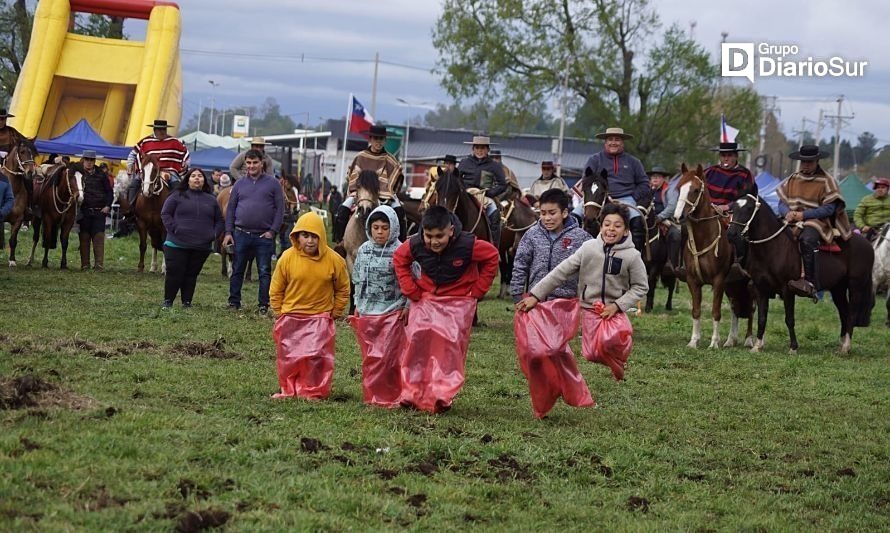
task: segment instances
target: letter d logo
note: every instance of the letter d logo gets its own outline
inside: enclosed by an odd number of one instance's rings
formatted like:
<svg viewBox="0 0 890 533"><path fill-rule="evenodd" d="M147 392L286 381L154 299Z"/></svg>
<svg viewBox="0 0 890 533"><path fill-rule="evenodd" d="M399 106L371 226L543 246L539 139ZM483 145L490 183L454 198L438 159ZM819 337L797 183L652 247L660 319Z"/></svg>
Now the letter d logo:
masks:
<svg viewBox="0 0 890 533"><path fill-rule="evenodd" d="M746 77L754 84L754 43L722 43L721 52L722 77Z"/></svg>

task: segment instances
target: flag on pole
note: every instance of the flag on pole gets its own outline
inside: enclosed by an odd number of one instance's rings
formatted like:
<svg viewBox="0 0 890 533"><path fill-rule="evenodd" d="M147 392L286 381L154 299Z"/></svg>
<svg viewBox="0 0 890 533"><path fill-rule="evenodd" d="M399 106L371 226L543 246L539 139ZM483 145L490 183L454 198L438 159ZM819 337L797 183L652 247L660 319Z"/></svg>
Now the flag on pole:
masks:
<svg viewBox="0 0 890 533"><path fill-rule="evenodd" d="M739 132L739 130L728 125L725 118L725 114L721 114L721 138L720 142L725 143L731 143L736 142L736 137Z"/></svg>
<svg viewBox="0 0 890 533"><path fill-rule="evenodd" d="M372 116L366 110L362 104L353 96L351 100L352 110L349 131L355 133L360 133L367 131L375 122Z"/></svg>

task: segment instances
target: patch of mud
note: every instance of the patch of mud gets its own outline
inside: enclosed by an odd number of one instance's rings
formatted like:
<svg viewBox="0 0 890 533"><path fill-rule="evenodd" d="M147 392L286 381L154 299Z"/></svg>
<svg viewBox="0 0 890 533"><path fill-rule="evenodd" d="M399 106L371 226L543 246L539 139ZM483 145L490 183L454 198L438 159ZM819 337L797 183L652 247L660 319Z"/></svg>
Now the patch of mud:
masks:
<svg viewBox="0 0 890 533"><path fill-rule="evenodd" d="M0 410L13 409L20 409L36 407L58 407L77 410L89 407L93 404L93 400L63 389L32 374L27 374L13 379L0 377Z"/></svg>
<svg viewBox="0 0 890 533"><path fill-rule="evenodd" d="M639 511L645 513L647 513L649 509L650 503L646 498L635 496L630 496L626 501L626 507L628 511Z"/></svg>
<svg viewBox="0 0 890 533"><path fill-rule="evenodd" d="M181 342L177 343L172 346L172 352L189 357L200 357L216 359L235 359L241 357L238 353L226 351L224 347L226 341L221 337L212 342Z"/></svg>
<svg viewBox="0 0 890 533"><path fill-rule="evenodd" d="M201 510L187 511L179 516L174 530L181 533L190 533L219 527L224 525L230 519L230 513L222 509L216 508L210 508Z"/></svg>
<svg viewBox="0 0 890 533"><path fill-rule="evenodd" d="M329 449L322 444L320 440L306 437L301 437L300 442L300 447L303 452L310 453L318 453L319 451Z"/></svg>
<svg viewBox="0 0 890 533"><path fill-rule="evenodd" d="M83 511L90 512L98 511L112 507L121 507L127 504L129 499L113 496L109 494L105 486L100 486L94 491L86 496L80 507Z"/></svg>
<svg viewBox="0 0 890 533"><path fill-rule="evenodd" d="M411 496L406 499L406 502L411 506L417 508L421 507L426 504L428 498L426 494L419 493Z"/></svg>
<svg viewBox="0 0 890 533"><path fill-rule="evenodd" d="M183 499L188 499L192 497L199 499L206 499L212 495L206 488L187 478L181 478L177 484L177 491Z"/></svg>
<svg viewBox="0 0 890 533"><path fill-rule="evenodd" d="M504 482L513 480L526 481L533 480L535 476L529 465L524 465L518 462L512 455L505 453L494 459L488 460L488 465L495 470L495 476L499 481Z"/></svg>
<svg viewBox="0 0 890 533"><path fill-rule="evenodd" d="M841 469L840 469L836 472L838 476L847 477L856 477L857 473L856 472L852 467L846 467Z"/></svg>

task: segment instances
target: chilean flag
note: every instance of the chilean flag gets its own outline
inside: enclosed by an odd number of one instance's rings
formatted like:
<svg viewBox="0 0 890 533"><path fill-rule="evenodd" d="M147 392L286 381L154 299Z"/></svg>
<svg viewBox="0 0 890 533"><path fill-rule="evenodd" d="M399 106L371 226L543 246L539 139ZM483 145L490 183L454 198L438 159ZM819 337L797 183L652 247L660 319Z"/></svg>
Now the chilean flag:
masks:
<svg viewBox="0 0 890 533"><path fill-rule="evenodd" d="M375 122L372 116L367 112L362 104L354 97L352 97L352 111L349 130L351 132L361 134L369 129Z"/></svg>
<svg viewBox="0 0 890 533"><path fill-rule="evenodd" d="M729 143L736 142L736 137L739 132L739 130L730 126L726 122L725 115L721 113L721 138L720 142L725 143Z"/></svg>

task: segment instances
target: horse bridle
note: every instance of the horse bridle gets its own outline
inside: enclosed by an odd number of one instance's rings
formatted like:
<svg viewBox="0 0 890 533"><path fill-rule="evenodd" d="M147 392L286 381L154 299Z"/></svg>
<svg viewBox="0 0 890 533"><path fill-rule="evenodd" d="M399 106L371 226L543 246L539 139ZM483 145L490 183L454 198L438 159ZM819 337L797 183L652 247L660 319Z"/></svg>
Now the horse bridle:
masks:
<svg viewBox="0 0 890 533"><path fill-rule="evenodd" d="M10 152L4 159L2 169L13 175L19 176L23 176L27 173L27 169L23 166L26 164L34 164L34 154L28 145L22 146L20 141L16 146L14 151L16 152L16 161L20 171L16 171L6 166L12 152L12 149ZM22 148L27 149L29 154L31 155L31 159L22 160L18 153Z"/></svg>
<svg viewBox="0 0 890 533"><path fill-rule="evenodd" d="M734 216L730 223L732 225L742 226L740 233L748 244L759 244L768 242L780 235L787 226L787 221L783 221L779 229L775 233L764 239L750 240L747 236L750 226L759 210L762 204L759 196L749 194L745 194L746 198L754 199L754 209L749 219L744 223L734 220Z"/></svg>
<svg viewBox="0 0 890 533"><path fill-rule="evenodd" d="M67 202L62 201L59 192L60 186L56 184L52 186L53 198L53 202L56 212L60 215L66 212L70 209L76 198L71 186L71 182L69 174L69 170L66 166L63 170L64 180L66 182L69 195ZM64 207L60 209L59 204Z"/></svg>

